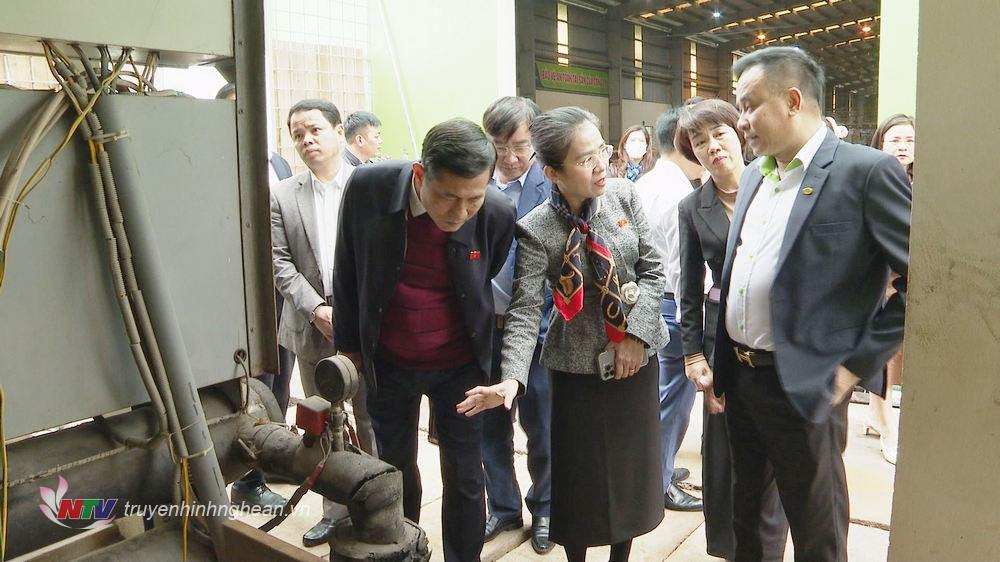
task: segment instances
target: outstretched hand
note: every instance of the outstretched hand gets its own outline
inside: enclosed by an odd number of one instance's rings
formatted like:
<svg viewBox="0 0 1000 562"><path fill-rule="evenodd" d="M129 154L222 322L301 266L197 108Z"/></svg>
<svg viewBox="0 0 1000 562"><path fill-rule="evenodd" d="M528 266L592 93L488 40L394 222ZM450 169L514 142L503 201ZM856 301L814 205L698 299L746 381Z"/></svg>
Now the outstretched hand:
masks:
<svg viewBox="0 0 1000 562"><path fill-rule="evenodd" d="M477 386L466 392L466 398L455 407L458 413L471 417L479 413L503 404L509 411L512 407L514 399L518 396L519 384L516 380L510 379L491 386Z"/></svg>

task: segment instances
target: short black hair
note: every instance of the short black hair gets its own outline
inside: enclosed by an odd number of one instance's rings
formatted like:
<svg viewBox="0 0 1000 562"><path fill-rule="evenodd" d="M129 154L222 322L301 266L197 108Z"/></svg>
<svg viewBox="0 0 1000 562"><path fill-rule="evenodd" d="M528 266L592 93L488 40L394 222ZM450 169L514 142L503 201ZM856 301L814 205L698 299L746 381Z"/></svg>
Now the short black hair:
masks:
<svg viewBox="0 0 1000 562"><path fill-rule="evenodd" d="M526 123L530 126L531 122L542 112L539 106L532 100L524 97L506 96L494 101L485 111L483 117L483 126L487 134L494 140L504 141L510 137L522 123Z"/></svg>
<svg viewBox="0 0 1000 562"><path fill-rule="evenodd" d="M670 108L662 113L657 119L655 125L655 134L658 147L659 153L673 154L676 150L674 142L675 135L680 114L678 108Z"/></svg>
<svg viewBox="0 0 1000 562"><path fill-rule="evenodd" d="M231 93L235 95L236 87L235 83L230 82L221 87L215 96L215 99L224 99L228 98Z"/></svg>
<svg viewBox="0 0 1000 562"><path fill-rule="evenodd" d="M443 171L465 178L473 178L487 171L492 172L496 158L496 151L480 127L470 120L463 118L454 118L436 125L429 130L422 143L421 160L428 176L436 177Z"/></svg>
<svg viewBox="0 0 1000 562"><path fill-rule="evenodd" d="M378 118L373 113L365 111L356 111L348 116L345 121L345 136L350 143L353 138L364 131L367 127L380 128L382 124Z"/></svg>
<svg viewBox="0 0 1000 562"><path fill-rule="evenodd" d="M588 110L578 107L571 106L557 108L543 113L533 120L530 126L530 131L536 154L543 164L555 169L561 169L577 129L587 121L600 128L599 121L595 115Z"/></svg>
<svg viewBox="0 0 1000 562"><path fill-rule="evenodd" d="M294 104L289 111L286 125L290 128L290 122L293 115L297 113L316 110L320 111L333 128L342 123L341 115L339 109L330 101L319 99L304 99Z"/></svg>
<svg viewBox="0 0 1000 562"><path fill-rule="evenodd" d="M695 154L691 140L691 136L706 128L714 128L720 126L729 126L736 134L742 148L745 144L745 138L743 133L738 127L739 113L733 105L723 100L717 99L710 99L691 105L686 105L678 111L677 131L674 140L674 145L677 151L690 161L700 164Z"/></svg>
<svg viewBox="0 0 1000 562"><path fill-rule="evenodd" d="M753 52L738 59L731 69L737 80L749 69L760 66L770 81L784 80L801 90L805 96L810 98L817 102L820 112L824 111L825 103L825 72L815 59L803 50L796 47L769 47Z"/></svg>

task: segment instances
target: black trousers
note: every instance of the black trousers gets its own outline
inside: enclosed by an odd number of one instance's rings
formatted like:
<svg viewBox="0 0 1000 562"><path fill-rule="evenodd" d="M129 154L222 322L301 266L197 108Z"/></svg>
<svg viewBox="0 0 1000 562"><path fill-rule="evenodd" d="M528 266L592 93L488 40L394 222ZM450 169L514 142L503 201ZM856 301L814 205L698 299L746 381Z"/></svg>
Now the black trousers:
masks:
<svg viewBox="0 0 1000 562"><path fill-rule="evenodd" d="M773 468L773 474L790 528L797 562L845 562L849 519L849 501L843 457L846 441L848 399L835 407L824 421L816 423L806 420L795 410L781 386L774 367L753 369L738 363L733 381L728 387L726 412L734 467L734 522L737 562L762 560L765 549L760 535L762 506L769 474L768 461Z"/></svg>
<svg viewBox="0 0 1000 562"><path fill-rule="evenodd" d="M707 552L713 556L733 560L736 552L733 519L733 470L728 429L725 414L709 414L706 408L703 414L703 440L702 445L703 467L703 495ZM760 535L763 562L779 562L783 560L789 529L773 477L773 470L768 462L764 472L765 486L761 500Z"/></svg>
<svg viewBox="0 0 1000 562"><path fill-rule="evenodd" d="M702 445L703 467L703 495L707 552L713 556L733 560L735 556L735 538L733 520L733 467L729 435L725 413L711 415L705 407L703 414L703 438ZM782 562L788 535L788 525L773 477L773 471L769 463L765 469L765 487L761 502L762 506L759 531L762 545L762 560L766 562ZM715 338L719 313L719 302L707 298L705 305L704 353L711 361L714 357Z"/></svg>
<svg viewBox="0 0 1000 562"><path fill-rule="evenodd" d="M458 413L454 407L465 398L465 392L486 380L478 366L471 364L456 369L438 370L409 370L400 368L381 358L375 364L377 388L369 389L368 408L382 460L401 470L403 477L403 504L405 517L419 523L422 494L420 475L417 459L419 407L422 395L428 396L435 405L433 412L438 433L441 474L443 485L442 518L444 559L448 562L474 562L479 560L484 541L485 523L484 479L481 454L482 426L481 416L468 417Z"/></svg>

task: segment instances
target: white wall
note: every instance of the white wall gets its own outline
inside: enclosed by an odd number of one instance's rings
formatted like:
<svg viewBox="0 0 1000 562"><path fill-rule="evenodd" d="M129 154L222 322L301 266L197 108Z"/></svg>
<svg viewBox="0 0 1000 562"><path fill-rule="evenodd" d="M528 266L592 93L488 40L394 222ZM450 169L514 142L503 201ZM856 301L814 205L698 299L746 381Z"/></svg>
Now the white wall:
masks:
<svg viewBox="0 0 1000 562"><path fill-rule="evenodd" d="M536 102L543 111L565 106L578 106L588 110L595 114L601 122L601 130L608 144L617 144L617 139L608 139L609 100L605 97L537 89L536 94Z"/></svg>
<svg viewBox="0 0 1000 562"><path fill-rule="evenodd" d="M626 99L622 101L622 122L623 130L633 125L639 125L643 124L652 128L660 114L670 106L664 103L649 102Z"/></svg>
<svg viewBox="0 0 1000 562"><path fill-rule="evenodd" d="M1000 91L1000 73L996 72L1000 37L996 33L1000 4L995 0L969 0L960 6L938 0L921 0L919 8L919 50L916 102L919 135L915 175L904 351L905 367L898 462L892 515L889 557L892 562L1000 561L1000 487L997 482L1000 453L1000 248L1000 200L996 195L996 179L1000 171L995 149L1000 141L1000 116L995 109L996 92Z"/></svg>

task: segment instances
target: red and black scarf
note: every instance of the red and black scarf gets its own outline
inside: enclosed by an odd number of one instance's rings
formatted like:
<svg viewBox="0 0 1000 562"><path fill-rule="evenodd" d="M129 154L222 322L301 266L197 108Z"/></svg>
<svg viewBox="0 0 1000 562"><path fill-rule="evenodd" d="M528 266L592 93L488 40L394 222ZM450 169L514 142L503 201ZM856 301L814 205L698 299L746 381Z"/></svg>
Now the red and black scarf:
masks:
<svg viewBox="0 0 1000 562"><path fill-rule="evenodd" d="M575 215L558 189L552 189L550 203L558 214L571 222L573 226L568 233L559 281L554 292L554 304L566 322L570 322L582 309L584 302L584 283L582 269L581 249L585 241L588 259L598 278L596 285L601 294L601 304L606 332L610 341L621 342L626 335L627 319L623 307L615 261L611 249L599 235L589 226L589 222L597 212L599 205L597 198L587 199L583 204L580 215Z"/></svg>

